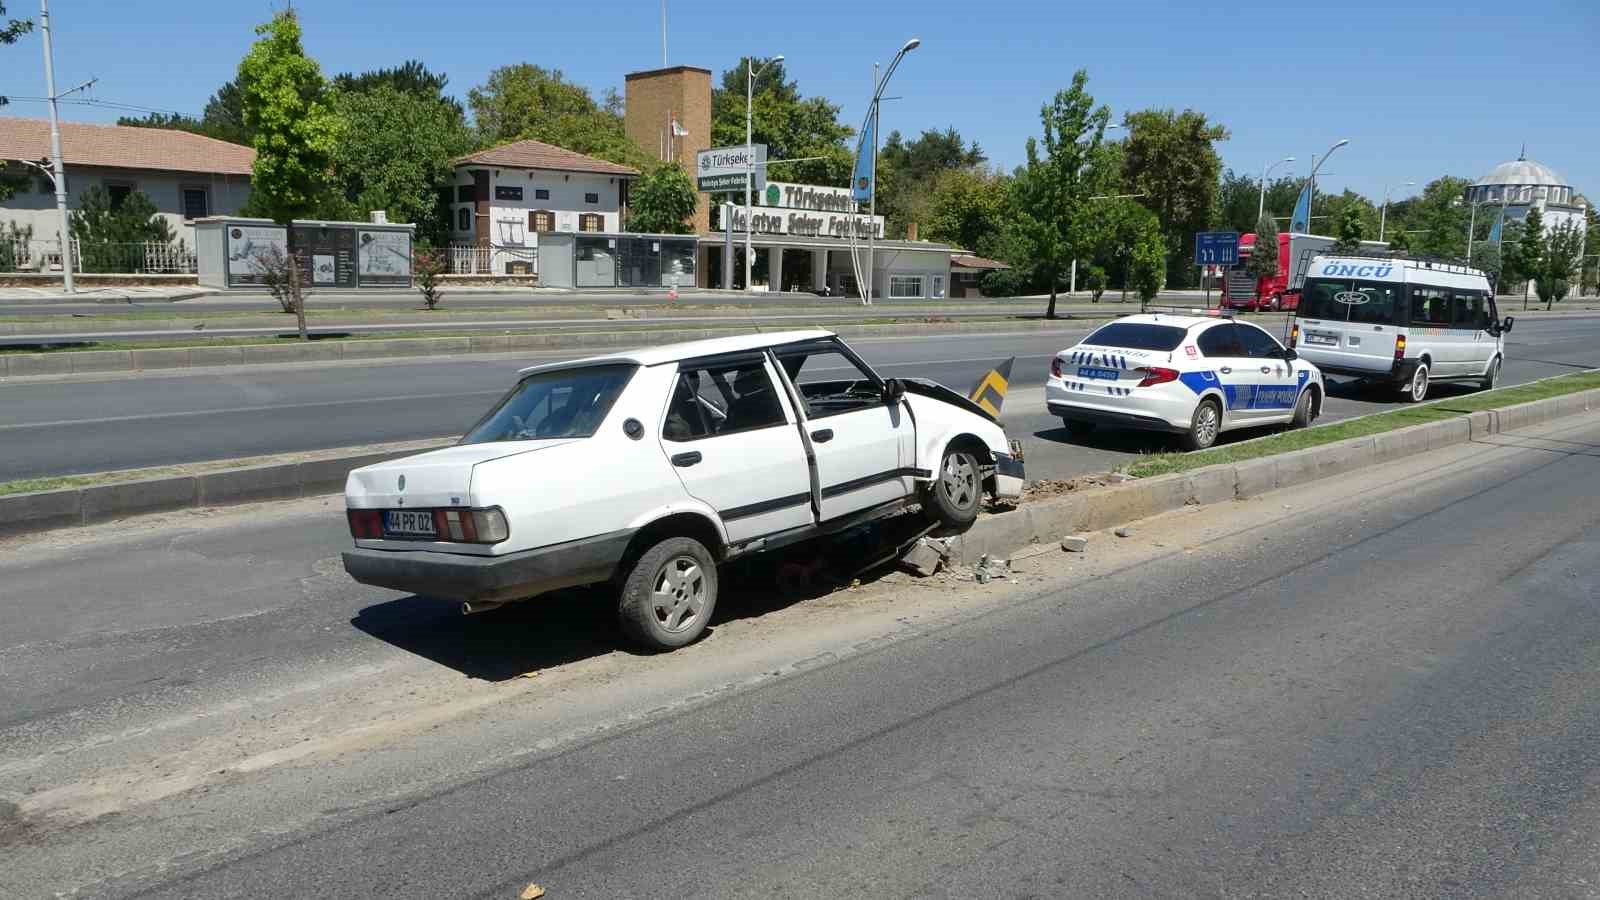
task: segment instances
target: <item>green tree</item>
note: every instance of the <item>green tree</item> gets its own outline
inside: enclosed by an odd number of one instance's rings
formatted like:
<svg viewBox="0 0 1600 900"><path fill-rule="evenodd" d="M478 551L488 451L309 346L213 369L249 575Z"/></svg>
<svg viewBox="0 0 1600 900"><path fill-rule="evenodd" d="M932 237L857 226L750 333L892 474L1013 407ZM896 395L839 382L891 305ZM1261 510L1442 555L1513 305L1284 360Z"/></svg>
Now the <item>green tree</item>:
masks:
<svg viewBox="0 0 1600 900"><path fill-rule="evenodd" d="M490 146L525 139L537 140L580 153L642 169L655 159L626 136L621 98L609 91L597 102L586 87L567 80L559 69L546 69L534 64L522 63L494 69L485 83L468 91L468 101L481 145Z"/></svg>
<svg viewBox="0 0 1600 900"><path fill-rule="evenodd" d="M287 9L255 29L259 37L240 64L237 78L245 124L254 134L253 145L257 153L253 168L252 193L246 209L283 225L315 213L328 191L327 176L341 138L342 124L328 100L326 84L316 61L306 56L302 45L300 24L292 9ZM288 262L287 288L292 299L302 340L308 340L304 317L304 296L292 254Z"/></svg>
<svg viewBox="0 0 1600 900"><path fill-rule="evenodd" d="M890 237L904 237L911 222L926 224L936 180L945 173L978 169L987 159L975 142L969 145L953 127L944 131L926 130L916 139L908 141L898 131L890 133L878 154L876 212L886 217L886 227Z"/></svg>
<svg viewBox="0 0 1600 900"><path fill-rule="evenodd" d="M450 105L458 115L464 118L465 112L459 101L445 94L449 80L447 74L431 72L422 61L410 60L397 67L370 70L358 74L347 72L336 75L332 81L333 89L342 93L362 93L382 87L387 87L426 100L431 100Z"/></svg>
<svg viewBox="0 0 1600 900"><path fill-rule="evenodd" d="M1482 241L1475 246L1471 262L1472 267L1484 272L1496 293L1504 277L1505 269L1505 256L1502 243L1497 242Z"/></svg>
<svg viewBox="0 0 1600 900"><path fill-rule="evenodd" d="M1340 194L1331 196L1319 202L1319 207L1329 217L1324 221L1328 223L1326 233L1339 237L1343 226L1347 219L1352 217L1359 221L1363 241L1378 234L1380 222L1380 209L1366 197L1354 191L1347 189ZM1350 252L1360 248L1352 247Z"/></svg>
<svg viewBox="0 0 1600 900"><path fill-rule="evenodd" d="M33 25L31 20L8 19L0 28L0 45L13 45L24 35L32 31ZM9 101L5 96L0 95L0 107L7 105ZM0 16L4 16L6 12L5 4L0 2Z"/></svg>
<svg viewBox="0 0 1600 900"><path fill-rule="evenodd" d="M254 133L244 122L241 96L236 81L229 81L210 97L200 118L177 113L153 112L141 117L120 117L116 123L122 126L180 130L242 145L252 145Z"/></svg>
<svg viewBox="0 0 1600 900"><path fill-rule="evenodd" d="M1072 260L1080 258L1092 240L1088 207L1094 186L1105 178L1092 164L1106 158L1100 151L1110 114L1106 106L1095 107L1093 97L1086 91L1087 73L1081 69L1074 74L1070 87L1057 92L1052 101L1041 106L1042 143L1030 136L1025 147L1027 161L1015 177L1016 239L1011 244L1025 246L1035 281L1048 283L1049 299L1046 316L1054 319L1060 278Z"/></svg>
<svg viewBox="0 0 1600 900"><path fill-rule="evenodd" d="M1261 186L1258 178L1242 173L1237 173L1230 168L1223 173L1218 192L1218 224L1221 228L1242 233L1249 232L1257 226L1258 205L1261 201Z"/></svg>
<svg viewBox="0 0 1600 900"><path fill-rule="evenodd" d="M1123 183L1133 192L1145 194L1141 202L1156 214L1167 243L1168 266L1177 266L1182 282L1187 283L1192 266L1183 265L1192 250L1192 235L1207 228L1214 219L1222 166L1214 144L1230 137L1226 127L1208 122L1205 114L1190 110L1182 111L1149 109L1127 115L1123 121L1128 133L1124 143Z"/></svg>
<svg viewBox="0 0 1600 900"><path fill-rule="evenodd" d="M1168 254L1168 244L1159 227L1157 220L1152 217L1143 220L1130 247L1128 278L1141 299L1141 308L1156 297L1166 281L1166 262Z"/></svg>
<svg viewBox="0 0 1600 900"><path fill-rule="evenodd" d="M694 183L681 167L673 163L659 163L630 187L627 229L636 232L668 234L688 234L691 229L687 221L695 212L697 197Z"/></svg>
<svg viewBox="0 0 1600 900"><path fill-rule="evenodd" d="M1361 209L1354 205L1347 205L1340 210L1335 226L1337 240L1332 249L1336 253L1350 254L1358 252L1366 234L1366 225Z"/></svg>
<svg viewBox="0 0 1600 900"><path fill-rule="evenodd" d="M1520 225L1522 239L1518 245L1519 262L1518 269L1524 283L1524 294L1525 308L1528 292L1534 282L1543 277L1547 244L1541 211L1535 207L1530 209Z"/></svg>
<svg viewBox="0 0 1600 900"><path fill-rule="evenodd" d="M330 184L358 213L385 209L391 221L416 223L418 238L434 244L446 244L451 234L447 208L441 204L441 191L449 187L453 174L452 160L472 149L472 137L456 110L439 99L401 90L390 84L379 84L357 91L334 91L330 103L343 124L332 158Z"/></svg>
<svg viewBox="0 0 1600 900"><path fill-rule="evenodd" d="M69 216L69 228L72 238L78 242L79 257L83 272L140 272L144 266L144 245L148 243L170 244L175 237L170 225L146 195L138 191L132 192L116 203L102 186L96 185L82 191L75 211Z"/></svg>
<svg viewBox="0 0 1600 900"><path fill-rule="evenodd" d="M1003 229L1008 210L1008 179L974 168L945 170L934 175L930 186L923 237L929 240L946 243L982 254L990 252Z"/></svg>
<svg viewBox="0 0 1600 900"><path fill-rule="evenodd" d="M852 163L852 149L847 142L854 130L839 120L840 107L824 98L802 96L795 82L788 80L784 63L746 57L722 74L720 84L712 92L712 142L714 146L744 145L746 131L746 66L752 62L757 68L752 117L753 143L768 145L768 160L821 157L807 162L774 165L769 168L770 179L833 186L847 185Z"/></svg>
<svg viewBox="0 0 1600 900"><path fill-rule="evenodd" d="M1541 300L1547 304L1547 309L1552 308L1554 303L1565 299L1570 288L1571 281L1577 277L1583 245L1584 230L1576 223L1568 219L1552 229L1543 241L1544 247L1538 282L1538 293Z"/></svg>
<svg viewBox="0 0 1600 900"><path fill-rule="evenodd" d="M1466 190L1471 184L1470 180L1453 176L1443 176L1427 184L1420 196L1400 211L1398 218L1395 209L1391 208L1389 228L1412 231L1412 246L1419 253L1458 258L1465 257L1466 233L1472 212L1463 199Z"/></svg>
<svg viewBox="0 0 1600 900"><path fill-rule="evenodd" d="M1389 230L1385 233L1385 238L1391 252L1402 254L1411 253L1412 243L1409 233L1402 228L1392 227L1395 223L1391 221Z"/></svg>
<svg viewBox="0 0 1600 900"><path fill-rule="evenodd" d="M1246 267L1247 272L1256 279L1266 278L1276 276L1279 268L1279 230L1270 212L1263 214L1258 221L1255 230L1255 240Z"/></svg>

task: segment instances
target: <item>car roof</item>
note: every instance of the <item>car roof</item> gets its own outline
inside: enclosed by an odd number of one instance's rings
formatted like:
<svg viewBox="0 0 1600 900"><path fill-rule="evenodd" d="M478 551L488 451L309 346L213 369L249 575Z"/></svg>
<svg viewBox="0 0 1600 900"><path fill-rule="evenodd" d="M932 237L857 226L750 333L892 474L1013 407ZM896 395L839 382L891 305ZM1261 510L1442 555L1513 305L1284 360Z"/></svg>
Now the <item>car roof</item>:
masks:
<svg viewBox="0 0 1600 900"><path fill-rule="evenodd" d="M1174 313L1140 313L1121 317L1106 324L1142 324L1163 325L1188 329L1228 320L1232 317L1197 314L1189 315Z"/></svg>
<svg viewBox="0 0 1600 900"><path fill-rule="evenodd" d="M538 365L521 369L518 374L524 375L539 372L604 365L623 364L650 366L687 359L753 350L803 341L835 337L834 332L818 329L744 334L717 338L647 347L598 356Z"/></svg>

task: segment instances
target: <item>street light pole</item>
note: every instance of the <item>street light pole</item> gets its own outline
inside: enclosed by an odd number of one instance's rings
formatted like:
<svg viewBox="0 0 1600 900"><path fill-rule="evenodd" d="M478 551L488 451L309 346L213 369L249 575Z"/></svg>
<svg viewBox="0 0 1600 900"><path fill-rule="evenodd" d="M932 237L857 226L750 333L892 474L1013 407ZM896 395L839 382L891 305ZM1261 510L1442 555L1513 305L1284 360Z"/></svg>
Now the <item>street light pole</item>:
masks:
<svg viewBox="0 0 1600 900"><path fill-rule="evenodd" d="M75 291L72 263L70 226L67 208L66 181L62 157L57 98L54 81L51 30L47 0L41 0L41 28L43 39L44 64L49 111L52 163L56 203L59 219L61 253L64 291L69 294Z"/></svg>
<svg viewBox="0 0 1600 900"><path fill-rule="evenodd" d="M747 57L747 112L745 200L744 206L745 216L745 237L744 288L746 292L753 292L752 273L752 193L753 171L753 82L757 71L753 63L753 58ZM762 70L773 64L781 62L786 58L781 54L774 57L762 66Z"/></svg>
<svg viewBox="0 0 1600 900"><path fill-rule="evenodd" d="M1307 223L1307 229L1310 229L1314 211L1315 179L1317 172L1333 152L1349 143L1349 139L1340 139L1325 152L1319 161L1313 154L1313 165L1309 179L1310 192L1308 196Z"/></svg>
<svg viewBox="0 0 1600 900"><path fill-rule="evenodd" d="M1260 188L1260 195L1258 203L1258 222L1264 214L1264 202L1267 179L1271 170L1284 163L1291 163L1295 161L1295 157L1290 156L1269 165L1264 165Z"/></svg>
<svg viewBox="0 0 1600 900"><path fill-rule="evenodd" d="M1378 240L1380 243L1384 241L1386 230L1386 216L1387 210L1390 200L1390 186L1386 183L1385 188L1384 199L1380 219L1380 233ZM1409 181L1404 183L1405 186L1415 186L1415 181Z"/></svg>
<svg viewBox="0 0 1600 900"><path fill-rule="evenodd" d="M920 46L920 39L913 37L903 45L885 69L881 79L878 75L878 65L874 64L874 91L862 128L872 127L872 172L871 193L869 197L868 245L865 285L862 289L863 305L871 305L872 301L875 255L875 232L876 162L880 103L884 89L906 54ZM852 250L852 265L857 263ZM854 221L849 231L854 233Z"/></svg>

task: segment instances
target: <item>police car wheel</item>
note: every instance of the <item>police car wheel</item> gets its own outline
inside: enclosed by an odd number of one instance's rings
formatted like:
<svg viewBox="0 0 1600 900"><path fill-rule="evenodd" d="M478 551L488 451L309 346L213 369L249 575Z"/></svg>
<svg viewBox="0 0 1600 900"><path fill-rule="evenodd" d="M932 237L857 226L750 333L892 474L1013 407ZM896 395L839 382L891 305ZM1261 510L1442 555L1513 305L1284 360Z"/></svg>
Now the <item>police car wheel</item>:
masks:
<svg viewBox="0 0 1600 900"><path fill-rule="evenodd" d="M1308 388L1301 392L1296 404L1291 422L1291 428L1305 428L1311 424L1313 416L1313 402L1312 389Z"/></svg>
<svg viewBox="0 0 1600 900"><path fill-rule="evenodd" d="M1183 444L1186 450L1194 451L1207 449L1213 445L1220 431L1221 411L1215 400L1207 398L1197 406L1191 420L1191 427L1183 436Z"/></svg>
<svg viewBox="0 0 1600 900"><path fill-rule="evenodd" d="M1085 434L1093 431L1096 427L1096 423L1090 421L1068 417L1062 417L1064 427L1068 432L1076 434Z"/></svg>

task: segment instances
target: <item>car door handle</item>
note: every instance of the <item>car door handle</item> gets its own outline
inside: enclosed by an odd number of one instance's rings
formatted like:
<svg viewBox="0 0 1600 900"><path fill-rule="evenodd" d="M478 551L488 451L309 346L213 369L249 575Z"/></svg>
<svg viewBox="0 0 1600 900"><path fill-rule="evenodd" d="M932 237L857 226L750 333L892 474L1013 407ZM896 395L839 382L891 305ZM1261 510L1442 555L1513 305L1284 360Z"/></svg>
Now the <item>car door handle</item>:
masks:
<svg viewBox="0 0 1600 900"><path fill-rule="evenodd" d="M1221 367L1219 370L1221 374L1231 374L1233 370L1231 367Z"/></svg>
<svg viewBox="0 0 1600 900"><path fill-rule="evenodd" d="M832 429L820 429L815 431L811 432L810 436L816 442L821 443L825 443L833 439L834 433Z"/></svg>
<svg viewBox="0 0 1600 900"><path fill-rule="evenodd" d="M1271 367L1265 366L1260 367L1260 372L1264 374L1270 374L1272 370Z"/></svg>
<svg viewBox="0 0 1600 900"><path fill-rule="evenodd" d="M697 451L690 451L676 454L671 457L671 461L675 466L682 467L687 467L695 465L701 462L703 457L701 453Z"/></svg>

